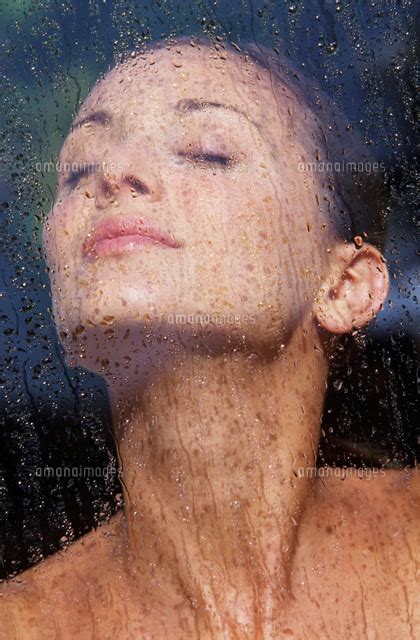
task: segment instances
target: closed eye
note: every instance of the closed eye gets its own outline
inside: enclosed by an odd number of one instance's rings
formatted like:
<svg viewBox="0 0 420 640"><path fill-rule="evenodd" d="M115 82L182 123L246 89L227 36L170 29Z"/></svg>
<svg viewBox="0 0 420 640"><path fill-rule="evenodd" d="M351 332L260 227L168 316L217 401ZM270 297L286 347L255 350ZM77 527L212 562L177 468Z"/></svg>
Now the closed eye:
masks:
<svg viewBox="0 0 420 640"><path fill-rule="evenodd" d="M232 157L230 156L225 155L221 154L201 154L199 157L200 160L204 162L219 164L224 166L228 165L232 163Z"/></svg>
<svg viewBox="0 0 420 640"><path fill-rule="evenodd" d="M71 170L65 180L65 184L70 187L75 187L83 177L87 177L95 171L95 165L89 164L85 164L80 166L80 168L76 170Z"/></svg>
<svg viewBox="0 0 420 640"><path fill-rule="evenodd" d="M231 155L215 153L204 153L198 152L189 151L185 152L178 152L178 156L194 161L203 163L214 164L225 167L229 166L233 164L233 158Z"/></svg>

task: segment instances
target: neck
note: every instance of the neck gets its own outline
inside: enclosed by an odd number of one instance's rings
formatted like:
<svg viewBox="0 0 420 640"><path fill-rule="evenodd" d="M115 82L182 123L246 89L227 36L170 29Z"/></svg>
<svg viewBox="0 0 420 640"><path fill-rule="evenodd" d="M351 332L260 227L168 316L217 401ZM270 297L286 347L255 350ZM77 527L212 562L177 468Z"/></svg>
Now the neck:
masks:
<svg viewBox="0 0 420 640"><path fill-rule="evenodd" d="M113 415L119 446L125 495L125 534L127 538L127 566L141 601L171 611L181 611L205 637L230 637L232 630L242 628L246 637L257 637L268 628L289 597L289 580L299 524L307 500L310 479L298 478L297 468L315 465L327 368L315 330L309 330L304 337L295 335L276 357L264 358L254 354L231 353L212 357L188 353L169 356L157 374L144 375L137 389L124 393L111 376L109 384Z"/></svg>

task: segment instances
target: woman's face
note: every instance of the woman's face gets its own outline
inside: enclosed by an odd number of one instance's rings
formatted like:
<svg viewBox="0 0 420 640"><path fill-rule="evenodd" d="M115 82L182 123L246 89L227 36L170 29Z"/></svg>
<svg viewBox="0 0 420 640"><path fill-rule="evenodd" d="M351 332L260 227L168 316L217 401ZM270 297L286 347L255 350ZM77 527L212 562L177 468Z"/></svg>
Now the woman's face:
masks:
<svg viewBox="0 0 420 640"><path fill-rule="evenodd" d="M210 329L226 335L236 333L258 343L286 337L310 306L325 271L329 227L321 188L312 177L299 172L299 163L314 159L316 149L313 120L287 86L274 86L270 74L238 54L185 44L149 52L113 69L91 92L81 109L62 148L57 199L44 228L44 245L51 276L55 318L60 332L77 335L93 325L107 331L111 325L156 325L180 331Z"/></svg>

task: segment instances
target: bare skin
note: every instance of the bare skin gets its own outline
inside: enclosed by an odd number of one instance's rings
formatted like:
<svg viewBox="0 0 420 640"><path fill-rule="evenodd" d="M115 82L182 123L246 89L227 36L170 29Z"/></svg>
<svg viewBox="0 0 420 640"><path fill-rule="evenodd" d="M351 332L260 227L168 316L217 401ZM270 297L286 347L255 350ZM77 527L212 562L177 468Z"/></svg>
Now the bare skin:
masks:
<svg viewBox="0 0 420 640"><path fill-rule="evenodd" d="M289 87L275 86L269 73L237 56L183 45L168 51L164 48L112 71L90 94L62 151L62 162L106 161L106 168L88 175L60 177L57 201L45 229L45 250L51 273L55 320L71 363L79 363L103 375L108 384L125 494L125 513L4 586L1 602L3 625L0 638L99 638L202 639L355 638L414 638L419 634L417 570L420 493L418 472L383 472L375 477L313 478L330 353L328 333L343 333L365 325L384 304L389 286L386 266L379 252L366 242L360 250L335 236L329 220L335 209L323 209L324 186L313 177L303 179L297 164L316 155L315 124ZM170 241L121 247L96 241L98 228L109 217L120 220L134 214L170 235ZM212 322L197 319L212 314Z"/></svg>
<svg viewBox="0 0 420 640"><path fill-rule="evenodd" d="M405 473L388 471L385 476L370 480L357 478L318 480L313 482L305 513L296 531L296 553L293 562L290 590L281 596L275 623L271 628L248 634L239 631L223 634L209 629L196 633L196 613L189 603L177 608L155 607L153 611L134 595L131 583L124 568L126 561L127 522L122 514L82 538L67 549L16 578L3 590L0 606L2 623L0 638L6 640L53 638L107 639L170 638L327 638L418 638L420 607L418 581L419 516L420 500L418 472Z"/></svg>

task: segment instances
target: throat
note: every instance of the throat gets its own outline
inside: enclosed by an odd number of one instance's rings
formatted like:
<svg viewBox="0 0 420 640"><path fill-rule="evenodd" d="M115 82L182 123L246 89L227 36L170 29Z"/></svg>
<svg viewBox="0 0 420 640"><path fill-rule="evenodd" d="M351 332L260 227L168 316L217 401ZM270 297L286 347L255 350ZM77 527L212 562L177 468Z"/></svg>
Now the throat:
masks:
<svg viewBox="0 0 420 640"><path fill-rule="evenodd" d="M125 564L138 600L167 612L179 612L207 637L237 637L232 630L242 629L245 637L259 637L259 631L266 633L290 597L289 583L300 520L306 504L310 480L299 475L299 468L315 465L325 377L318 372L326 372L320 353L312 348L305 350L309 357L297 367L293 343L285 354L269 360L255 356L234 354L215 358L186 356L184 360L170 364L156 377L128 397L111 387L112 407L119 443L125 499Z"/></svg>

